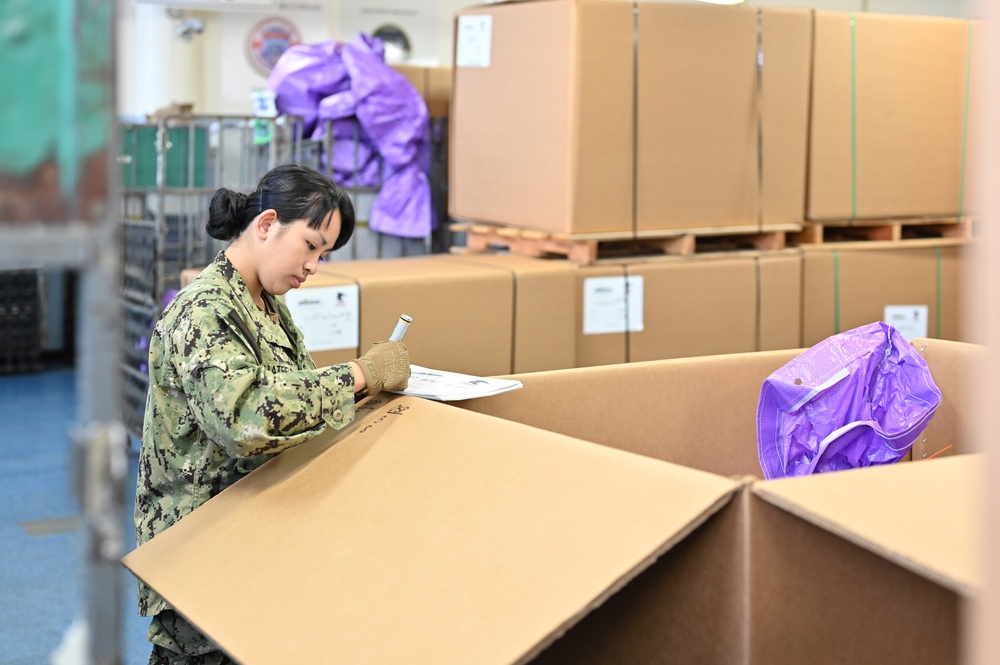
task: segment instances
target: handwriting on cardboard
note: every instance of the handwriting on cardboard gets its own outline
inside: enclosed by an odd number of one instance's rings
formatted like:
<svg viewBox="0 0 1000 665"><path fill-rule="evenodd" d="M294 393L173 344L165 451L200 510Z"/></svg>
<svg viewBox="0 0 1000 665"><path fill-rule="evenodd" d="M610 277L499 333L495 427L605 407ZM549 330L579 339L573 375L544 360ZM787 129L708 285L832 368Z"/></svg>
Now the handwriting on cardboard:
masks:
<svg viewBox="0 0 1000 665"><path fill-rule="evenodd" d="M391 416L398 416L402 414L411 407L400 404L397 405L387 410L387 412L374 420L361 429L358 433L363 433L367 431L381 423Z"/></svg>

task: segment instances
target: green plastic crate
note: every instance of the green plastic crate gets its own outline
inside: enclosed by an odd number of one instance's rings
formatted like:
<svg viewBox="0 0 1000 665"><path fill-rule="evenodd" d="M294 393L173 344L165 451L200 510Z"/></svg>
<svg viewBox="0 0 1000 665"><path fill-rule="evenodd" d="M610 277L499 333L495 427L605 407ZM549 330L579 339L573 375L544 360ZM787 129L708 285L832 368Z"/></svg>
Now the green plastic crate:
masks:
<svg viewBox="0 0 1000 665"><path fill-rule="evenodd" d="M207 130L203 127L176 127L167 129L169 146L165 154L165 188L181 188L204 187L206 182ZM125 188L156 188L157 158L156 138L158 127L154 125L123 126L122 145L123 154L131 157L130 163L122 164L122 183ZM194 131L193 154L190 136Z"/></svg>

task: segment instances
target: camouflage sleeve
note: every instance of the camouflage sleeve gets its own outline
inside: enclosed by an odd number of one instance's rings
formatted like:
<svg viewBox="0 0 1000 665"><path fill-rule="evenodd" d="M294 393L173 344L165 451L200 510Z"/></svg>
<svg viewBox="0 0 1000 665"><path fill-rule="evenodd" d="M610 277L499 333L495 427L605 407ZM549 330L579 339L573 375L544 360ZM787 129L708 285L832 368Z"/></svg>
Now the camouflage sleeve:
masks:
<svg viewBox="0 0 1000 665"><path fill-rule="evenodd" d="M308 440L329 426L339 429L354 419L354 377L348 364L337 365L320 369L301 370L279 365L261 365L236 334L217 318L214 325L196 327L190 320L172 330L170 343L178 377L192 414L202 429L232 457L242 458L275 453Z"/></svg>

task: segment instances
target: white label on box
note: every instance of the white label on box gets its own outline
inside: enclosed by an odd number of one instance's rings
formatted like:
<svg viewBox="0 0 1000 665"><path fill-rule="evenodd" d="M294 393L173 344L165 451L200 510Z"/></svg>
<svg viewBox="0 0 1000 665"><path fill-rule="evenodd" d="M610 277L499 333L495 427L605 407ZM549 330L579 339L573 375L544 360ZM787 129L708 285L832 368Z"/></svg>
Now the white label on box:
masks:
<svg viewBox="0 0 1000 665"><path fill-rule="evenodd" d="M456 61L456 67L490 67L492 20L492 15L469 15L459 17L457 30Z"/></svg>
<svg viewBox="0 0 1000 665"><path fill-rule="evenodd" d="M585 335L630 332L640 332L644 329L643 314L643 276L631 276L626 278L620 277L607 277L589 278L584 280L584 304L583 331Z"/></svg>
<svg viewBox="0 0 1000 665"><path fill-rule="evenodd" d="M908 340L912 340L918 337L927 337L928 329L928 305L887 305L884 309L884 322L894 327Z"/></svg>
<svg viewBox="0 0 1000 665"><path fill-rule="evenodd" d="M288 292L285 296L285 301L296 324L303 333L305 345L308 351L319 351L357 348L359 343L359 290L357 284L344 286L297 289Z"/></svg>

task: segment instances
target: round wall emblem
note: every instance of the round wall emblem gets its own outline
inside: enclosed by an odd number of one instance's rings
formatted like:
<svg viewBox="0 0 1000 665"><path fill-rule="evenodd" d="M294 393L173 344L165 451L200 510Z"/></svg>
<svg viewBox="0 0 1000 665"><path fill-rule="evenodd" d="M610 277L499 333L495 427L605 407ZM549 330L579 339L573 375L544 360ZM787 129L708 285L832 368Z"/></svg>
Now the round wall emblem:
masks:
<svg viewBox="0 0 1000 665"><path fill-rule="evenodd" d="M253 66L261 72L265 74L269 73L279 58L288 48L301 42L301 36L297 27L287 19L276 17L271 17L260 21L250 31L247 42L247 47L249 58Z"/></svg>

